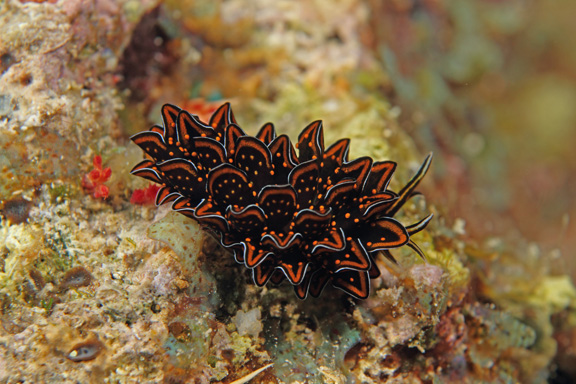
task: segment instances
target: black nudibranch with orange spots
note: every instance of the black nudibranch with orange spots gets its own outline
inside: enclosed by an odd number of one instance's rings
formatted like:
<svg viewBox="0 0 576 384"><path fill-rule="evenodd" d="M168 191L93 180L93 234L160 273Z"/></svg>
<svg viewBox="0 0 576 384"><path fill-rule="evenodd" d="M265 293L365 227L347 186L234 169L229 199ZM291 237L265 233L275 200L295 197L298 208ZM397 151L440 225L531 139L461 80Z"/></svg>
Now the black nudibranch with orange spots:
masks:
<svg viewBox="0 0 576 384"><path fill-rule="evenodd" d="M164 105L162 109L163 127L157 126L133 136L132 140L150 157L138 164L131 173L162 185L155 200L158 205L171 202L174 210L196 220L216 237L222 245L233 252L236 260L252 270L254 282L261 287L269 280L277 284L286 278L294 287L297 296L303 300L308 294L317 297L328 282L356 298L368 298L371 279L381 274L373 259L380 253L394 262L390 249L408 245L423 258L423 253L409 237L425 228L432 215L408 227L392 218L409 198L429 167L431 160L430 154L411 181L398 193L386 189L397 164L391 161L374 162L369 156L348 161L349 139L341 139L325 150L321 120L307 126L299 136L296 151L287 135L277 136L272 123L265 124L255 137L247 135L237 124L227 102L215 112L207 125L194 115L173 105Z"/></svg>

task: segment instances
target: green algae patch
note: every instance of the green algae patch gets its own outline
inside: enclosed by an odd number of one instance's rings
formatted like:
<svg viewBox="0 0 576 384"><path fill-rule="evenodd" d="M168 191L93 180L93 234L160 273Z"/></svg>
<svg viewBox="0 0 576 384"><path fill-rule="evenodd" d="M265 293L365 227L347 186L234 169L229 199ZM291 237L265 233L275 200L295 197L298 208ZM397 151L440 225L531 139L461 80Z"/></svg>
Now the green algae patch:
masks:
<svg viewBox="0 0 576 384"><path fill-rule="evenodd" d="M552 313L557 313L567 308L572 304L576 302L576 290L569 276L565 275L560 276L548 276L543 278L535 288L529 299L531 303L539 307L549 307Z"/></svg>

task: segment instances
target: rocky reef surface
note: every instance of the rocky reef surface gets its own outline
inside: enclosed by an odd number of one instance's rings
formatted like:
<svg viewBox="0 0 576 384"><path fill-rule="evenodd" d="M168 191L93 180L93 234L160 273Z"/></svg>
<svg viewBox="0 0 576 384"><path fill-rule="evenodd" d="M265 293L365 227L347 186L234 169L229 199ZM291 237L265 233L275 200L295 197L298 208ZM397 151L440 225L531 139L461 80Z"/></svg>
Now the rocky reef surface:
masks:
<svg viewBox="0 0 576 384"><path fill-rule="evenodd" d="M507 57L537 13L522 2L459 2L357 1L151 1L25 1L0 1L0 192L2 216L0 232L0 382L5 383L453 383L567 383L576 378L573 361L576 356L576 295L563 246L537 245L522 236L542 224L545 235L554 232L552 220L532 206L523 209L504 195L524 177L519 161L500 165L508 157L505 146L515 128L498 105L510 90L500 72L518 68L519 59ZM427 255L426 263L408 250L395 252L399 265L377 259L382 275L373 281L371 297L359 302L330 287L317 299L298 300L289 285L256 287L249 272L190 219L153 204L157 189L128 173L143 155L128 137L160 121L160 106L169 101L205 118L224 100L231 102L240 124L253 134L268 120L293 138L312 120L323 119L327 144L345 136L351 138L351 158L365 155L399 162L391 189L404 185L429 150L436 152L432 173L398 219L404 223L416 222L425 211L437 214L427 229L413 237ZM556 127L556 142L571 136L576 117L553 101L574 97L576 86L554 88L548 72L538 82L517 90L511 107L518 112L524 99L536 106L534 86L542 92ZM555 209L547 198L569 178L559 171L551 178L540 163L536 203L568 215L561 193ZM533 214L534 224L521 233L502 212L519 220L528 217L524 210ZM504 138L485 128L483 118L509 128ZM542 52L521 44L514 57L537 57ZM576 78L573 70L557 65L556 77ZM550 40L555 36L543 15L539 29ZM475 178L466 174L482 167L490 169ZM574 226L558 224L556 231L572 232ZM493 181L488 190L478 190L479 183ZM510 183L505 170L519 174ZM551 49L557 57L564 58L561 48ZM518 204L530 201L521 193Z"/></svg>

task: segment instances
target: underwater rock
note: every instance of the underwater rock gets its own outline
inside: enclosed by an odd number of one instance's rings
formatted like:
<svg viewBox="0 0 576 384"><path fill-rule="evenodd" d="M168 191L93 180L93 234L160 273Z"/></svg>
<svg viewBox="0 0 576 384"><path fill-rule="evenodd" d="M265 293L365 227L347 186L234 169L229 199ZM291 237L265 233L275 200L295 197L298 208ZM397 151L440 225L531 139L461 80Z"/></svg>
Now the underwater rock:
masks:
<svg viewBox="0 0 576 384"><path fill-rule="evenodd" d="M28 219L29 214L32 204L33 203L25 199L20 198L16 198L11 200L5 201L2 207L1 212L5 219L12 224L20 224L24 222Z"/></svg>
<svg viewBox="0 0 576 384"><path fill-rule="evenodd" d="M239 310L233 318L233 322L236 326L237 331L241 336L248 335L255 338L259 335L263 328L261 321L261 312L258 308L254 308L245 312L243 310Z"/></svg>
<svg viewBox="0 0 576 384"><path fill-rule="evenodd" d="M64 276L63 276L59 285L59 290L64 291L70 289L88 286L91 284L94 278L90 272L85 268L81 266L77 266L67 271Z"/></svg>

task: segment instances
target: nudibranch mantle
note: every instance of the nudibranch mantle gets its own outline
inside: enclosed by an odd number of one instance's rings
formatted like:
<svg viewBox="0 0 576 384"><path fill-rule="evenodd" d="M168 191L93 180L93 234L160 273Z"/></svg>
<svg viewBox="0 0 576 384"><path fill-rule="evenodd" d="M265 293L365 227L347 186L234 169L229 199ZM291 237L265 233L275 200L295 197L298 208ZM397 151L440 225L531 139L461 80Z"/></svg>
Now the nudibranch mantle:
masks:
<svg viewBox="0 0 576 384"><path fill-rule="evenodd" d="M169 103L162 107L163 126L155 126L130 138L150 157L135 166L131 173L162 185L156 197L156 205L172 202L172 209L197 221L218 239L223 246L233 252L236 261L251 269L255 283L261 287L270 280L276 285L286 279L293 285L296 295L303 300L309 294L317 298L327 283L357 298L367 298L370 291L370 280L379 276L380 272L374 260L379 253L395 262L390 250L406 245L423 257L423 253L409 237L425 228L431 219L431 214L413 225L405 226L392 218L411 196L430 165L431 155L427 157L415 175L398 194L386 189L397 164L391 161L374 161L369 157L361 157L348 162L349 139L342 139L324 149L322 121L311 122L300 134L295 148L287 135L277 135L272 123L265 124L255 136L247 135L236 122L229 103L225 103L215 111L207 124L196 116Z"/></svg>

